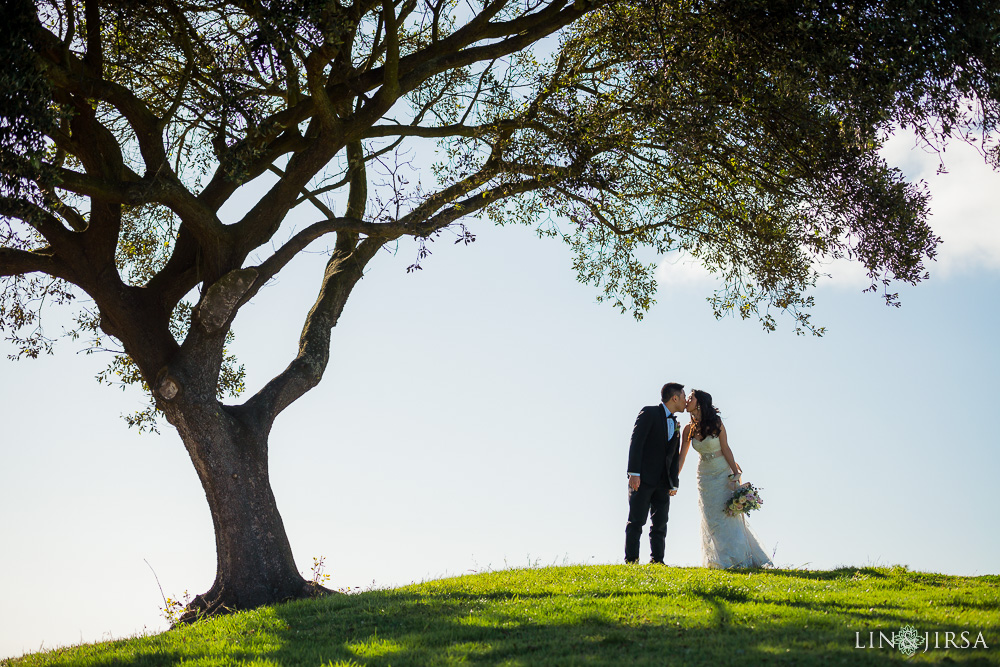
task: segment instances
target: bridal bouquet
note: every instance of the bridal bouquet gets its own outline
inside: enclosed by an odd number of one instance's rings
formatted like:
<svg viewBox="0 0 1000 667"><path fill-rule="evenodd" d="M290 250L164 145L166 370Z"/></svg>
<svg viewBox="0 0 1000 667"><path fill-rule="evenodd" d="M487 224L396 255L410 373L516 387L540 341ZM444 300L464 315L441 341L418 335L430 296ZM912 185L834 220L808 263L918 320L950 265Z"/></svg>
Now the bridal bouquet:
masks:
<svg viewBox="0 0 1000 667"><path fill-rule="evenodd" d="M728 516L733 517L741 514L745 514L752 510L758 510L763 503L763 499L760 497L759 490L750 483L744 483L736 489L730 500L726 503L725 512Z"/></svg>

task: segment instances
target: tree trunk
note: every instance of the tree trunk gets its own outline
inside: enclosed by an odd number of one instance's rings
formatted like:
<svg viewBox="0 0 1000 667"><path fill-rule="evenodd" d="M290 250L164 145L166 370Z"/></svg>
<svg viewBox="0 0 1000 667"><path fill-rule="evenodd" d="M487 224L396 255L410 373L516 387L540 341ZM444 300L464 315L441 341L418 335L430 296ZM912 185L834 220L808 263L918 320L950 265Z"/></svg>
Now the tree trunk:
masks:
<svg viewBox="0 0 1000 667"><path fill-rule="evenodd" d="M222 405L215 400L196 405L175 405L170 412L196 469L206 494L214 525L217 554L217 572L215 581L209 591L196 597L190 604L180 622L191 622L203 616L251 608L292 599L326 594L331 592L305 579L297 571L288 539L270 486L267 457L267 430L256 425L243 410Z"/></svg>

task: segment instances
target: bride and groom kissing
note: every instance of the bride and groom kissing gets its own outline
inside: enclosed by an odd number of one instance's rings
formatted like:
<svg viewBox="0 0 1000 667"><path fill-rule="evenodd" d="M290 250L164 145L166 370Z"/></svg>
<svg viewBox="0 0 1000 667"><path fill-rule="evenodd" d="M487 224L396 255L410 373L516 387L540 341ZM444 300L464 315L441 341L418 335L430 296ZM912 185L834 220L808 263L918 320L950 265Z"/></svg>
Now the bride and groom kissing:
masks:
<svg viewBox="0 0 1000 667"><path fill-rule="evenodd" d="M685 398L683 384L667 383L661 388L661 404L642 408L636 420L630 442L627 471L628 477L629 513L626 527L625 562L638 563L641 532L648 516L651 520L649 534L651 563L663 564L670 498L678 493L679 477L690 447L699 453L697 480L701 518L702 566L717 568L742 568L772 566L771 562L747 524L744 514L728 515L724 509L740 483L741 471L728 444L728 435L709 393L695 389ZM683 411L690 413L690 423L680 430L675 413Z"/></svg>

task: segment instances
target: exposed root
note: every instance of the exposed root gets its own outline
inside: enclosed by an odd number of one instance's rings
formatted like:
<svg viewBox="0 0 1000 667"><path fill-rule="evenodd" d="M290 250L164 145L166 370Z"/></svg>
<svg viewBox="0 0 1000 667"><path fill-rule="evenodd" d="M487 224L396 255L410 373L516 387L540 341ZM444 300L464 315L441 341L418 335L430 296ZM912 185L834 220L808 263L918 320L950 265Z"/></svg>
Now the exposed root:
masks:
<svg viewBox="0 0 1000 667"><path fill-rule="evenodd" d="M269 600L262 596L251 596L227 594L225 587L214 586L206 593L196 596L187 606L184 612L171 627L187 624L191 624L203 619L248 609L300 599L310 599L342 594L338 591L326 588L314 582L303 580L301 585L288 594L271 596Z"/></svg>

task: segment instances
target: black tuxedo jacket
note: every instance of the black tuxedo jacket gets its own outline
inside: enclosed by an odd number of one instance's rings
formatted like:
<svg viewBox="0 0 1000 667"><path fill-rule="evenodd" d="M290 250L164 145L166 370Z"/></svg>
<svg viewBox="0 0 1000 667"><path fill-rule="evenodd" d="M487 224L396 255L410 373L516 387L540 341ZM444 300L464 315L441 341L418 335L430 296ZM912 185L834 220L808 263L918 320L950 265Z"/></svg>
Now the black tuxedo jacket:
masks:
<svg viewBox="0 0 1000 667"><path fill-rule="evenodd" d="M664 483L671 488L679 488L678 472L680 435L680 428L675 421L674 437L667 441L667 423L666 410L662 404L642 408L636 420L631 437L627 471L631 473L639 473L641 482L654 483Z"/></svg>

